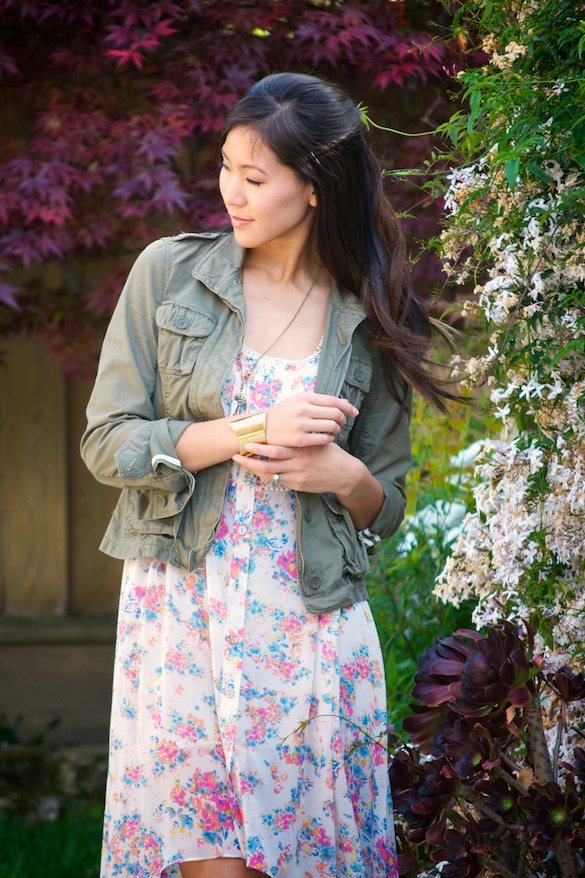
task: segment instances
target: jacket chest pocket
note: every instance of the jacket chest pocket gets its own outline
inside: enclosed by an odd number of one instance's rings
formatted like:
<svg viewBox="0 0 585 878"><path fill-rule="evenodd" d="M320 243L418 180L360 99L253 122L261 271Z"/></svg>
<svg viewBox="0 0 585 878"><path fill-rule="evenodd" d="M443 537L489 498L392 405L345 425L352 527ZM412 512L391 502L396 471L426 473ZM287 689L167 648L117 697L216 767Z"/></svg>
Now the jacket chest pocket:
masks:
<svg viewBox="0 0 585 878"><path fill-rule="evenodd" d="M365 396L369 391L371 386L373 371L371 362L353 356L350 360L346 375L339 396L346 399L359 409ZM337 441L342 447L346 442L354 422L354 418L348 418L346 423L339 433Z"/></svg>
<svg viewBox="0 0 585 878"><path fill-rule="evenodd" d="M159 372L163 375L185 376L192 374L198 355L206 340L216 326L216 320L207 314L188 305L177 303L167 303L159 306L155 315L158 329L158 345L157 360Z"/></svg>

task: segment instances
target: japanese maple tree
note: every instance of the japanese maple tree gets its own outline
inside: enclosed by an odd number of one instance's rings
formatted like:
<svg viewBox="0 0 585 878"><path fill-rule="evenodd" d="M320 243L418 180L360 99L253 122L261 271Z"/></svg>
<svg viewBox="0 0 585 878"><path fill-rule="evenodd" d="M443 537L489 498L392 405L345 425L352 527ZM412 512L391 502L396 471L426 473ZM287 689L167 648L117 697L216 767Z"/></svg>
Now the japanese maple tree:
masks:
<svg viewBox="0 0 585 878"><path fill-rule="evenodd" d="M214 227L226 223L217 192L217 133L227 110L258 77L275 70L315 71L345 85L381 121L430 128L420 91L437 82L441 94L445 67L452 64L451 49L440 38L441 13L433 2L305 0L231 2L227 0L0 0L0 104L4 126L0 138L0 335L24 329L43 331L70 371L92 367L104 324L115 302L130 261L145 243L163 234ZM405 143L392 141L394 165L409 162L395 153Z"/></svg>

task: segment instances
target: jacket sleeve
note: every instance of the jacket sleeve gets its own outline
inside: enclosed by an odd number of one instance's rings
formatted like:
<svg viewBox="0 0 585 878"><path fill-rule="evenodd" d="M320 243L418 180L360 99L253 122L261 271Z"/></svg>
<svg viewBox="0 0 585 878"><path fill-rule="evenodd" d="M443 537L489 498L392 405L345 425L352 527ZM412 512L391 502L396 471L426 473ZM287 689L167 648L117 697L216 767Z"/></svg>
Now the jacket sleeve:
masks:
<svg viewBox="0 0 585 878"><path fill-rule="evenodd" d="M380 483L384 491L384 501L380 512L367 530L381 538L387 538L396 531L403 519L406 505L406 493L405 489L406 475L411 465L410 420L412 404L412 391L410 387L405 388L406 402L402 414L400 404L393 398L386 384L380 363L376 363L370 390L362 402L359 415L356 420L349 437L348 450L365 464L371 473ZM401 418L396 425L397 416Z"/></svg>
<svg viewBox="0 0 585 878"><path fill-rule="evenodd" d="M151 244L141 253L131 270L105 336L95 384L87 408L87 427L81 440L81 456L96 479L105 484L142 490L151 488L177 495L167 504L166 513L170 515L180 511L192 494L195 481L191 473L182 468L175 449L177 441L190 422L155 417L154 401L156 381L157 341L156 311L163 295L169 271L166 241L162 239Z"/></svg>

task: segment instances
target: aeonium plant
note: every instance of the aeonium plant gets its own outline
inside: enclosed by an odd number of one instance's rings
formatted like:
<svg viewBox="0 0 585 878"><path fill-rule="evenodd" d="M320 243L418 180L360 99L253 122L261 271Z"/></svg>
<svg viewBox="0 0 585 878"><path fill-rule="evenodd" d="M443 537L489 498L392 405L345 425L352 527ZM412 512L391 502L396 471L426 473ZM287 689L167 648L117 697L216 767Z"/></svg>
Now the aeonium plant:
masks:
<svg viewBox="0 0 585 878"><path fill-rule="evenodd" d="M534 878L538 876L572 878L585 874L585 676L565 666L553 671L534 651L533 633L528 625L523 633L508 621L483 633L462 629L447 637L438 637L421 657L412 694L417 702L403 725L413 743L398 748L390 770L397 820L400 874L440 874L446 878L500 877L505 878Z"/></svg>

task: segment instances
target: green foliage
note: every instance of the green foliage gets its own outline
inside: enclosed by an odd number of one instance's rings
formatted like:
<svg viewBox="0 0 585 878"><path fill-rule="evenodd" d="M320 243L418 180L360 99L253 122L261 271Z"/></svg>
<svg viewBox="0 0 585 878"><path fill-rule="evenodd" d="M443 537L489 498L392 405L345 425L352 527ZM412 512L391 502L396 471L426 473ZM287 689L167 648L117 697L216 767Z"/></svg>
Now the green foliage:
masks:
<svg viewBox="0 0 585 878"><path fill-rule="evenodd" d="M34 736L24 739L20 733L20 729L23 722L23 717L19 715L10 720L6 713L1 712L0 715L0 747L12 745L41 746L44 743L46 734L49 733L59 725L61 720L58 718L53 718L47 725L44 730Z"/></svg>
<svg viewBox="0 0 585 878"><path fill-rule="evenodd" d="M585 78L582 59L585 10L576 0L473 0L463 3L454 23L459 34L477 34L489 63L462 72L457 77L467 109L457 112L440 128L453 152L437 156L437 163L451 161L451 172L434 179L433 192L443 189L447 217L438 243L447 273L458 284L473 282L473 295L462 310L484 322L486 342L479 355L455 364L468 386L489 385L491 401L501 422L501 441L492 445L484 462L476 500L477 512L465 537L454 547L442 584L446 598L474 596L480 600L473 621L482 626L504 618L529 618L550 649L569 653L582 662L585 613L584 546L585 503L582 495L585 424L581 401L585 392L585 345L583 339L585 304L585 221Z"/></svg>
<svg viewBox="0 0 585 878"><path fill-rule="evenodd" d="M445 635L456 628L469 626L473 604L469 600L457 608L439 601L433 595L435 580L443 568L453 539L446 511L470 506L472 462L461 468L452 462L460 451L488 434L493 426L479 404L469 407L456 407L448 416L438 415L422 398L416 398L414 406L412 424L413 466L408 478L406 519L396 535L382 544L368 580L371 605L380 636L386 671L390 721L399 732L402 720L409 712L410 694L419 657L436 636Z"/></svg>
<svg viewBox="0 0 585 878"><path fill-rule="evenodd" d="M37 822L26 818L13 816L0 818L0 878L37 878L41 875L45 878L98 878L103 812L97 808L88 810L83 814L66 816L55 821Z"/></svg>
<svg viewBox="0 0 585 878"><path fill-rule="evenodd" d="M583 733L585 712L585 678L581 672L585 655L585 347L583 342L585 306L585 73L583 67L585 8L581 0L470 0L462 3L454 21L454 34L470 43L479 40L485 53L483 66L468 69L457 76L466 106L441 127L447 146L434 160L437 173L429 188L444 195L445 221L438 244L446 272L456 284L473 285L461 313L484 323L483 347L472 356L453 358L453 369L468 389L484 388L500 425L496 440L488 441L477 466L474 502L435 586L435 593L456 606L474 598L473 624L487 632L485 638L467 633L458 647L456 635L438 642L421 657L413 695L419 703L404 725L416 747L406 748L395 759L393 782L397 810L402 816L401 872L460 878L487 874L507 878L575 878L583 872L585 805ZM516 642L523 622L527 631L525 655ZM531 691L526 674L538 685ZM487 703L493 696L496 712Z"/></svg>

